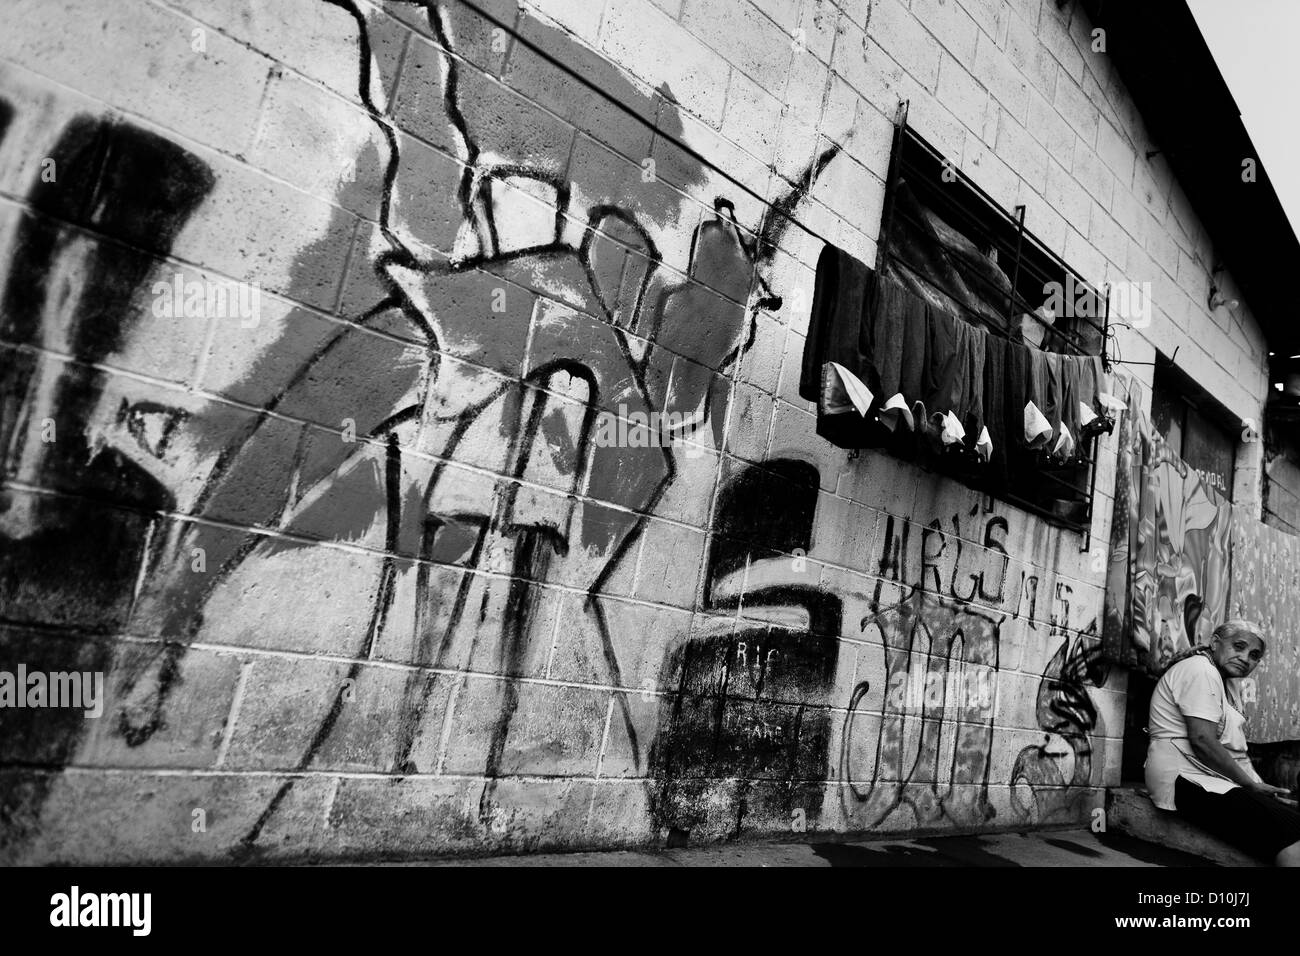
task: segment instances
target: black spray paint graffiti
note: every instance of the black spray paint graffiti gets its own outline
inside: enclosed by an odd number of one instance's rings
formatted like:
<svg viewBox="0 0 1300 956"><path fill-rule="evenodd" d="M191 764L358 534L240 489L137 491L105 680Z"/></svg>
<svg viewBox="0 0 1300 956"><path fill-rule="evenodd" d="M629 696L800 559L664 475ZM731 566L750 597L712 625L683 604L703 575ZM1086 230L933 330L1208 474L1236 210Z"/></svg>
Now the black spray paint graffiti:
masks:
<svg viewBox="0 0 1300 956"><path fill-rule="evenodd" d="M938 518L923 526L889 515L886 519L878 569L882 580L914 585L962 603L973 601L989 605L1012 609L1010 620L1025 619L1033 628L1038 602L1038 575L1021 570L1018 580L1010 579L1010 558L1004 546L1009 525L1004 517L996 515L987 518L982 529L982 547L976 547L963 535L961 515L955 513L949 517L950 529ZM974 517L979 509L973 508L968 517ZM1008 593L1009 583L1016 587Z"/></svg>
<svg viewBox="0 0 1300 956"><path fill-rule="evenodd" d="M1103 658L1095 620L1081 636L1064 633L1062 643L1045 668L1036 699L1036 715L1040 726L1046 733L1043 744L1024 748L1018 755L1012 771L1012 806L1022 819L1037 822L1077 818L1080 800L1086 799L1092 775L1092 749L1089 736L1096 728L1099 714L1087 688L1105 686L1111 667Z"/></svg>
<svg viewBox="0 0 1300 956"><path fill-rule="evenodd" d="M15 234L9 271L0 304L0 475L7 483L0 490L0 624L70 624L92 632L113 633L129 620L134 580L147 545L150 514L173 508L173 496L149 473L116 449L91 444L86 427L102 394L106 376L94 367L117 351L137 319L132 307L148 274L214 186L208 166L180 146L131 125L106 119L79 117L67 123L47 156L57 174L51 181L38 172ZM70 759L87 725L74 711L0 710L0 732L6 762L62 766ZM92 640L31 642L14 628L0 643L5 658L44 662L49 669L106 670L111 656L107 644ZM47 774L32 781L0 776L0 819L30 822L53 781ZM123 406L120 416L140 420L160 413L155 407ZM34 494L22 486L52 489L60 494ZM4 828L14 840L22 827Z"/></svg>
<svg viewBox="0 0 1300 956"><path fill-rule="evenodd" d="M886 647L886 682L874 767L869 769L855 756L863 747L859 706L871 689L865 681L854 690L842 740L841 776L850 785L842 793L847 814L864 827L876 826L900 805L908 805L921 825L943 818L965 824L979 824L995 815L987 797L993 740L993 711L983 693L971 695L971 688L996 687L1002 626L1009 620L1038 631L1039 578L1027 569L1013 576L1005 542L1009 524L999 515L984 518L980 548L964 537L962 515L952 514L946 524L936 519L924 527L887 517L880 547L879 577L913 590L900 600L864 618L863 627L879 627ZM1090 778L1091 748L1088 735L1095 729L1097 713L1086 686L1103 686L1107 672L1090 632L1071 639L1070 604L1073 590L1064 582L1056 582L1048 637L1067 637L1045 671L1037 698L1037 721L1048 734L1043 745L1023 749L1012 772L1012 807L1023 817L1073 819ZM940 688L939 698L899 694L899 688ZM966 693L965 706L952 707L952 692ZM1005 615L974 608L970 602L1008 611ZM884 584L877 587L874 607L880 607Z"/></svg>
<svg viewBox="0 0 1300 956"><path fill-rule="evenodd" d="M886 515L877 548L879 584L860 628L884 644L885 686L876 688L880 703L879 729L873 736L866 710L871 682L859 682L849 702L843 729L839 766L842 808L853 825L868 828L880 825L900 807L907 807L919 826L944 820L976 826L996 816L988 797L994 740L994 711L1003 626L1008 622L1021 622L1029 631L1038 629L1039 577L1027 568L1014 573L1005 544L1009 526L1002 515L984 515L975 503L967 515L955 513L924 525Z"/></svg>
<svg viewBox="0 0 1300 956"><path fill-rule="evenodd" d="M969 825L983 823L996 815L987 798L993 738L993 700L984 690L996 685L1001 624L1005 617L975 610L918 587L900 602L876 611L862 620L863 632L875 627L885 648L886 681L873 767L862 766L856 758L862 747L859 706L871 688L865 681L855 688L844 724L840 760L841 798L847 818L865 828L877 826L902 804L910 808L921 827L944 818ZM910 688L938 689L936 693L913 695Z"/></svg>
<svg viewBox="0 0 1300 956"><path fill-rule="evenodd" d="M821 811L831 729L830 700L838 659L841 602L814 585L796 583L798 558L810 548L818 490L818 469L803 462L782 459L740 469L720 490L707 566L705 611L744 609L749 622L738 625L728 617L693 633L669 650L663 673L671 676L677 692L661 705L659 729L650 753L650 771L656 782L650 799L654 825L676 840L737 836L746 825L769 829L788 827L798 811L811 820ZM790 621L789 625L751 623L765 612Z"/></svg>
<svg viewBox="0 0 1300 956"><path fill-rule="evenodd" d="M419 511L421 575L435 562L456 561L469 569L490 568L484 556L510 554L508 593L495 641L501 673L514 674L535 639L536 583L559 577L582 580L602 644L603 680L618 687L624 683L601 595L677 471L668 450L589 446L596 410L701 412L695 426L722 420L714 406L726 397L714 391L715 371L730 367L753 334L753 308L780 306L752 266L766 247L746 243L727 200L717 199L715 217L699 226L692 239L688 282L655 275L661 254L634 213L600 204L586 211L587 229L576 251L561 240L571 198L567 183L527 164L481 165L479 147L465 119L447 10L427 4L428 24L445 52L445 112L462 143L466 166L458 193L463 223L472 224L478 250L452 260L423 260L385 229L393 248L375 263L395 307L429 334L431 351L441 338L462 339L482 330L478 315L438 307L477 285L480 303L503 281L526 288L525 271L541 270L586 292L578 310L558 310L554 321L533 326L523 381L502 386L452 412L444 402L440 416L456 421L439 456L454 461L461 443L476 429L512 434L510 451L499 473L534 483L558 485L564 495L541 500L520 482L499 482L486 490L479 474L437 466L424 491ZM466 573L453 597L430 595L418 605L428 614L415 625L422 642L416 663L442 669L480 579ZM507 244L493 197L497 189L524 185L549 196L556 210L553 235L539 243ZM494 792L518 699L519 685L503 680L483 773L487 779L478 811L483 822L492 821ZM419 675L407 685L397 769L412 770L408 757L433 684ZM459 368L443 363L435 369L441 394L481 392ZM626 509L590 508L577 517L573 501L589 472L588 496ZM617 698L633 761L640 761L638 739L625 697ZM341 694L301 762L309 767L316 746L329 735L341 703ZM620 258L646 271L640 281L627 282L627 262L618 286L610 281ZM390 484L389 517L395 551L403 516ZM246 838L250 846L291 785L287 783ZM624 331L635 331L653 344L637 359ZM392 593L388 586L376 601L376 630L382 627ZM603 557L593 564L581 560L594 544ZM390 189L400 159L395 150L389 168ZM393 421L417 414L418 404L393 416ZM548 450L558 443L566 451L561 462ZM391 455L400 456L400 445L390 436ZM474 642L487 628L474 627Z"/></svg>
<svg viewBox="0 0 1300 956"><path fill-rule="evenodd" d="M499 675L514 675L539 639L539 586L557 581L585 593L584 611L594 620L605 685L624 683L601 594L628 557L678 469L668 448L599 448L590 439L598 412L676 412L695 430L712 426L717 442L729 398L724 375L754 339L756 309L782 306L764 276L790 212L839 147L823 152L750 234L740 227L730 200L718 196L711 215L692 229L687 280L664 267L654 230L675 227L690 204L680 197L626 207L601 200L579 210L567 179L522 147L515 158L484 150L455 29L468 15L462 6L418 5L441 57L441 107L465 168L454 191L460 222L452 256L432 255L407 240L393 196L408 163L393 121L371 96L372 53L367 18L351 0L322 0L350 14L358 33L359 94L387 151L378 224L385 248L372 255L377 298L303 361L232 440L198 416L135 405L121 409L120 424L154 455L165 455L172 434L186 428L215 460L190 511L200 521L131 518L134 555L149 541L144 570L134 582L105 571L95 582L113 595L131 594L113 625L167 638L119 652L114 665L127 703L112 716L117 734L131 747L143 746L166 725L168 706L212 595L247 562L320 540L356 540L378 522L385 538L364 635L352 652L359 661L370 657L390 626L401 574L415 565L413 672L403 693L394 773L421 771L413 750L432 692L485 647ZM184 172L189 191L172 195L173 178L156 174L157 206L148 190L106 178L96 188L144 197L125 227L149 234L155 255L210 189L211 176L193 162ZM659 131L681 135L672 108L642 92L556 30L534 29L547 47L584 58L593 83L635 112L654 112ZM496 681L479 819L493 820L495 790L520 698L516 681ZM294 769L309 770L341 719L346 680L310 735ZM553 226L540 238L513 220L522 194L554 207ZM251 850L294 785L291 779L276 792L242 841ZM152 480L140 479L140 507L147 513L171 513L174 504ZM159 142L128 153L180 164L187 154ZM643 760L631 714L617 695L632 758ZM7 416L32 407L25 392L5 387ZM111 277L129 291L144 273L129 262ZM397 362L377 341L417 342ZM112 477L114 500L120 500L130 478L125 464ZM340 441L337 423L350 419L361 442ZM506 311L485 322L496 292L505 289ZM690 159L685 184L703 183L704 167ZM122 299L99 296L101 311L123 312ZM14 274L38 286L41 269L25 267ZM573 219L586 223L579 242L566 237ZM234 531L236 525L278 531L277 537ZM111 353L116 343L104 339L89 360ZM434 573L451 570L460 576L451 587ZM207 572L194 574L193 555L203 554ZM76 407L70 392L60 394L60 408ZM121 567L140 567L123 547ZM157 433L140 424L166 416ZM39 302L22 315L42 316Z"/></svg>
<svg viewBox="0 0 1300 956"><path fill-rule="evenodd" d="M901 806L908 806L919 826L945 819L968 825L984 823L996 814L987 797L993 749L993 690L997 683L1002 624L1024 614L1031 627L1037 600L1037 576L1021 572L1017 590L1010 589L1010 559L1004 546L1008 521L997 514L983 518L982 547L975 547L963 534L962 514L952 514L946 526L938 517L925 526L887 516L878 548L878 581L870 612L860 621L860 629L884 645L885 683L880 692L879 731L872 737L861 709L871 689L869 681L859 682L849 701L842 734L839 765L841 806L853 825L871 829ZM1015 609L1010 616L975 607L971 603ZM966 519L967 530L979 511L974 505ZM886 592L899 596L886 601Z"/></svg>

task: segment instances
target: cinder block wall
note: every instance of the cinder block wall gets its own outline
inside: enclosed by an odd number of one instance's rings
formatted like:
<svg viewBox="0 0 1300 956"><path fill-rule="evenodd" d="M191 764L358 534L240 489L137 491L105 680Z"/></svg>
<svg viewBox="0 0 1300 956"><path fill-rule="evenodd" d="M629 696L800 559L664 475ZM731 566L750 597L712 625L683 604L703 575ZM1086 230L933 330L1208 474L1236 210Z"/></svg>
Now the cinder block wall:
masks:
<svg viewBox="0 0 1300 956"><path fill-rule="evenodd" d="M1245 309L1206 311L1210 241L1163 163L1081 13L1048 0L528 0L477 0L507 31L462 4L307 0L9 0L0 47L0 420L0 668L105 671L108 704L98 720L67 710L0 709L0 853L9 861L108 861L397 856L647 844L824 831L920 832L1090 820L1103 786L1117 782L1125 681L1096 651L1114 472L1114 439L1103 441L1092 542L880 453L852 458L819 439L797 384L817 255L828 240L873 263L896 102L910 100L910 122L1004 206L1027 205L1029 227L1088 278L1153 282L1155 321L1121 337L1126 360L1170 353L1239 415L1258 418L1265 391L1263 336ZM889 696L908 673L991 687L990 707L969 713ZM600 438L609 417L654 413L672 413L686 438L676 448L618 447ZM225 282L257 304L244 314L203 296Z"/></svg>

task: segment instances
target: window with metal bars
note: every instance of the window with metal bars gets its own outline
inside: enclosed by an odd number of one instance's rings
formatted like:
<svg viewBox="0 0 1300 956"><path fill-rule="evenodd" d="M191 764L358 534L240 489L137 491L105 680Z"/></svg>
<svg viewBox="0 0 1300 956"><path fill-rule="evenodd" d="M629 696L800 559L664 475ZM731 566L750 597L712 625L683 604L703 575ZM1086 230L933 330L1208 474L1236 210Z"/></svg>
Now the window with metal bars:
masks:
<svg viewBox="0 0 1300 956"><path fill-rule="evenodd" d="M1159 430L1175 453L1202 477L1206 484L1228 500L1232 500L1237 438L1232 415L1177 367L1166 361L1156 361L1152 400L1152 423Z"/></svg>
<svg viewBox="0 0 1300 956"><path fill-rule="evenodd" d="M1044 351L1072 355L1104 355L1110 302L1029 230L1023 205L1009 213L906 123L906 104L900 106L887 180L875 275L902 277L954 315L991 333ZM990 492L1052 523L1088 534L1091 525L1097 439L1094 433L1073 462L1054 461L1046 453L1025 448L1007 449L1013 458L1008 485ZM954 459L936 465L969 485L986 490L979 470Z"/></svg>

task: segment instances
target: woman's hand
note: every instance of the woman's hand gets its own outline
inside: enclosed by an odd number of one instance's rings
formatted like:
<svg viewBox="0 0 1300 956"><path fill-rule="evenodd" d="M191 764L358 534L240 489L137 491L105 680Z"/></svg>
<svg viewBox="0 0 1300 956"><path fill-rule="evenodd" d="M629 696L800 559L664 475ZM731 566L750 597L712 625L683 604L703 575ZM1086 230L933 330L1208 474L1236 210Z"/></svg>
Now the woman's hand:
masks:
<svg viewBox="0 0 1300 956"><path fill-rule="evenodd" d="M1249 788L1251 791L1265 795L1280 798L1290 798L1290 791L1285 788L1273 786L1261 781L1252 784Z"/></svg>

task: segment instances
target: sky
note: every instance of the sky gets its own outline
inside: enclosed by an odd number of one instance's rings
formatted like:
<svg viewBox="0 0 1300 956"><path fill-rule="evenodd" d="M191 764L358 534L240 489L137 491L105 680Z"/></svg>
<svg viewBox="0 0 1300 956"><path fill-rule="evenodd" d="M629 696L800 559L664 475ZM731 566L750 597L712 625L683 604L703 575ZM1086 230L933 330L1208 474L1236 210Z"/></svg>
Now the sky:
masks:
<svg viewBox="0 0 1300 956"><path fill-rule="evenodd" d="M1300 50L1296 49L1300 32L1300 0L1186 0L1241 112L1242 120L1288 216L1293 230L1300 236Z"/></svg>

